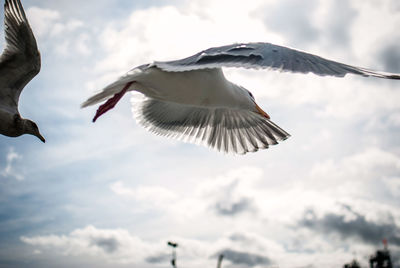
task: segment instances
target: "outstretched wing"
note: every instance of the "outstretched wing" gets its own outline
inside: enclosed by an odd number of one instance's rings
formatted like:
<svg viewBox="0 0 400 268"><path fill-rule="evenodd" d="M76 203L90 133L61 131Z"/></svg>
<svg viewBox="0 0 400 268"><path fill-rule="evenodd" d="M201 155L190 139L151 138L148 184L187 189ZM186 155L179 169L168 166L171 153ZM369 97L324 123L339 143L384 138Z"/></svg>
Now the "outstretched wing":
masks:
<svg viewBox="0 0 400 268"><path fill-rule="evenodd" d="M40 58L40 54L37 47L36 41L29 24L22 6L20 0L6 0L4 5L5 27L5 32L6 46L0 58L0 98L3 102L3 104L11 106L17 106L20 94L25 85L35 76L39 73L41 64Z"/></svg>
<svg viewBox="0 0 400 268"><path fill-rule="evenodd" d="M390 79L400 79L400 74L394 74L374 71L341 63L323 58L312 54L289 48L268 43L248 43L246 44L236 44L218 47L210 48L189 57L179 60L164 62L155 62L154 65L166 71L176 72L207 68L236 67L253 68L257 69L266 68L283 71L302 73L312 73L323 76L335 76L342 77L350 73L365 76L372 76Z"/></svg>
<svg viewBox="0 0 400 268"><path fill-rule="evenodd" d="M142 125L148 130L156 134L192 143L204 145L213 149L229 153L235 153L244 154L266 148L288 138L290 135L271 121L263 117L256 113L246 110L223 108L215 108L199 107L158 100L142 96L142 98L133 99L133 108L134 115L138 123Z"/></svg>

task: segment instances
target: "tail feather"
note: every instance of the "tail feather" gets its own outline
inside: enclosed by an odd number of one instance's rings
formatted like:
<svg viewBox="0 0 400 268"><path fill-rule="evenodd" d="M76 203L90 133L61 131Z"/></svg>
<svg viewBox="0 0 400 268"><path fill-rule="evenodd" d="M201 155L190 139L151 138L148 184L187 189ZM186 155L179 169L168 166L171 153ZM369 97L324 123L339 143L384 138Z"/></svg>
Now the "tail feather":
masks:
<svg viewBox="0 0 400 268"><path fill-rule="evenodd" d="M110 98L116 94L121 92L128 83L130 83L130 85L136 80L137 76L141 74L142 70L141 66L138 67L133 69L124 75L114 82L110 84L104 88L98 93L88 99L83 103L81 104L81 108L84 108L101 102ZM127 88L127 92L128 91L132 90L130 86Z"/></svg>
<svg viewBox="0 0 400 268"><path fill-rule="evenodd" d="M100 92L87 99L86 101L81 104L81 108L84 108L89 106L94 105L108 99L118 93L122 91L127 82L119 80L113 83L106 87ZM129 87L128 90L129 92Z"/></svg>

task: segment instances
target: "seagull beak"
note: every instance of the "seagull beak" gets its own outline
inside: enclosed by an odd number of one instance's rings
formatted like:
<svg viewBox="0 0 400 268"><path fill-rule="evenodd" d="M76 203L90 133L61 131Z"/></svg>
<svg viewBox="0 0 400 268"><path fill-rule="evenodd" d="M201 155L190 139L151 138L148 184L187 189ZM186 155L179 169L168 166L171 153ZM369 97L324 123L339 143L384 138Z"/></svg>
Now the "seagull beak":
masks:
<svg viewBox="0 0 400 268"><path fill-rule="evenodd" d="M45 143L45 138L39 133L38 132L36 136L44 143Z"/></svg>
<svg viewBox="0 0 400 268"><path fill-rule="evenodd" d="M270 116L264 111L254 102L256 110L257 110L257 114L258 113L262 116L268 119L270 119Z"/></svg>

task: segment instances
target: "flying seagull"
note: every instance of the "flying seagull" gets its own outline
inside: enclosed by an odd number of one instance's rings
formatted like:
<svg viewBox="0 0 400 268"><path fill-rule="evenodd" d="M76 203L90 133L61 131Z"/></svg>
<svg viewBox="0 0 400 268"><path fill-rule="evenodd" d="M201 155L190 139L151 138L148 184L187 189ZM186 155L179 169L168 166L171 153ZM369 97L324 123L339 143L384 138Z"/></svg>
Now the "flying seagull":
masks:
<svg viewBox="0 0 400 268"><path fill-rule="evenodd" d="M150 131L157 134L207 146L216 150L231 153L245 153L267 148L291 136L270 120L270 116L258 106L251 92L246 89L227 80L223 74L221 67L238 67L260 69L269 69L301 73L312 73L323 76L328 75L342 77L349 73L358 75L392 79L400 79L400 75L369 70L329 60L312 54L289 48L268 43L244 43L210 48L194 55L180 60L162 62L158 61L136 67L92 97L82 104L82 108L107 100L98 109L94 118L93 123L100 116L114 107L127 91L136 91L143 94L143 98L133 103L133 110L136 121Z"/></svg>
<svg viewBox="0 0 400 268"><path fill-rule="evenodd" d="M18 103L21 92L28 82L39 73L41 64L40 55L37 46L35 38L30 27L22 6L20 0L6 0L4 5L6 46L0 58L0 133L7 136L16 137L25 134L30 134L36 136L43 142L45 141L36 124L32 121L21 117L18 110Z"/></svg>

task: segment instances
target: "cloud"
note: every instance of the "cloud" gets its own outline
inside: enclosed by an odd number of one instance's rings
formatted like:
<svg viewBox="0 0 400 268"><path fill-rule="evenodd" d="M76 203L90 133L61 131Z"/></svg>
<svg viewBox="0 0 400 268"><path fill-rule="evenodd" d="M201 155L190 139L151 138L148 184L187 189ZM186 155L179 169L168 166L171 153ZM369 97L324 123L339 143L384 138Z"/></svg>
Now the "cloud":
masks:
<svg viewBox="0 0 400 268"><path fill-rule="evenodd" d="M310 209L305 212L303 218L298 223L299 226L308 228L312 230L323 234L332 233L338 234L343 239L357 238L368 244L377 245L385 238L393 245L400 246L400 230L390 214L389 222L377 222L369 220L363 215L352 210L351 206L343 206L343 207L349 215L332 213L327 213L321 217L317 217L313 209Z"/></svg>
<svg viewBox="0 0 400 268"><path fill-rule="evenodd" d="M145 262L156 264L162 263L164 264L169 262L171 258L171 254L166 254L164 253L162 254L150 256L145 259L147 261Z"/></svg>
<svg viewBox="0 0 400 268"><path fill-rule="evenodd" d="M110 186L111 190L116 194L123 197L146 203L157 208L166 208L177 202L178 202L178 197L175 193L170 190L163 187L157 186L140 186L135 188L131 188L124 185L121 181L117 181Z"/></svg>
<svg viewBox="0 0 400 268"><path fill-rule="evenodd" d="M218 214L224 216L234 216L243 212L247 212L255 210L252 198L248 197L243 193L246 193L239 188L243 185L240 185L240 178L233 177L226 180L226 184L221 187L216 189L220 193L215 193L215 199L213 206Z"/></svg>
<svg viewBox="0 0 400 268"><path fill-rule="evenodd" d="M82 258L92 265L96 263L107 264L116 266L123 265L136 265L139 267L147 267L145 263L156 264L167 264L171 257L170 249L165 242L171 240L178 242L179 246L177 249L178 263L184 267L202 267L214 265L215 252L224 253L225 259L234 264L244 264L250 267L261 265L270 264L271 260L259 252L265 250L274 252L275 248L268 241L263 238L258 238L242 233L243 238L257 238L251 242L245 251L233 249L241 246L242 242L232 240L225 236L208 241L197 239L191 239L179 237L173 237L173 239L160 239L156 241L153 239L146 241L143 240L124 229L103 229L92 226L88 226L84 228L77 229L66 235L48 235L27 237L23 236L19 239L26 244L33 246L33 251L40 252L39 256L53 256L58 259L63 256L67 258Z"/></svg>
<svg viewBox="0 0 400 268"><path fill-rule="evenodd" d="M391 0L389 4L390 5L390 9L396 12L399 12L400 10L400 4L399 2L395 0Z"/></svg>
<svg viewBox="0 0 400 268"><path fill-rule="evenodd" d="M383 62L384 68L386 70L389 72L399 73L400 71L400 50L397 44L393 44L385 48L380 54L380 61Z"/></svg>
<svg viewBox="0 0 400 268"><path fill-rule="evenodd" d="M268 4L256 12L256 14L263 19L266 28L271 30L287 39L290 45L301 48L312 47L316 44L322 45L326 47L337 49L337 47L350 47L352 24L356 17L357 13L348 1L343 0L337 1L327 1L309 0L300 2L288 0Z"/></svg>
<svg viewBox="0 0 400 268"><path fill-rule="evenodd" d="M55 22L61 18L60 14L58 11L49 9L45 9L37 7L31 7L26 10L26 11L30 24L35 34L35 36L42 37L50 32L53 27L55 27Z"/></svg>
<svg viewBox="0 0 400 268"><path fill-rule="evenodd" d="M71 56L73 53L81 56L87 56L91 54L91 50L89 44L92 39L92 34L89 29L91 27L86 27L82 21L74 18L67 19L61 15L59 11L55 10L47 9L36 7L31 7L26 10L34 33L38 39L39 49L48 53L47 48L50 46L59 56Z"/></svg>
<svg viewBox="0 0 400 268"><path fill-rule="evenodd" d="M318 6L318 1L314 0L298 1L285 0L283 1L276 2L271 5L267 5L259 10L256 14L261 14L267 28L287 37L291 44L296 44L299 46L306 44L315 42L315 40L319 38L319 32L317 28L315 28L313 21L313 16Z"/></svg>
<svg viewBox="0 0 400 268"><path fill-rule="evenodd" d="M370 149L348 156L344 157L338 161L327 160L317 164L311 169L310 176L310 180L314 182L314 187L323 191L328 190L332 190L332 187L336 189L336 195L345 196L364 196L366 199L372 195L388 204L395 204L400 194L399 188L394 186L399 184L400 180L399 171L400 173L400 157L393 153L377 148L368 148Z"/></svg>
<svg viewBox="0 0 400 268"><path fill-rule="evenodd" d="M119 246L119 242L114 238L113 237L109 238L104 238L94 237L93 239L92 237L91 245L94 245L103 249L104 249L104 251L108 253L112 253L118 250Z"/></svg>
<svg viewBox="0 0 400 268"><path fill-rule="evenodd" d="M46 9L37 7L31 7L26 10L26 12L29 20L35 35L42 39L45 36L50 37L54 37L66 34L66 33L73 32L80 28L84 26L84 23L81 21L73 18L66 21L64 19L61 15L59 11L50 9Z"/></svg>
<svg viewBox="0 0 400 268"><path fill-rule="evenodd" d="M226 216L233 216L240 213L251 210L252 208L252 201L249 199L245 198L241 198L240 200L235 201L229 200L222 202L218 202L215 206L215 208L218 214Z"/></svg>
<svg viewBox="0 0 400 268"><path fill-rule="evenodd" d="M123 229L100 229L93 226L88 226L81 229L77 229L73 231L68 235L58 235L36 236L30 237L22 236L21 241L27 244L39 247L41 251L47 253L52 252L53 254L71 256L94 256L111 263L117 263L121 264L128 263L142 263L147 256L147 252L151 252L152 247L156 252L159 245L142 242L142 240Z"/></svg>
<svg viewBox="0 0 400 268"><path fill-rule="evenodd" d="M245 167L231 171L224 175L206 179L194 188L192 194L178 193L166 187L156 186L146 186L142 185L135 187L131 187L125 186L123 182L118 181L110 185L111 190L117 195L130 200L137 201L146 208L156 209L174 218L180 219L184 215L191 217L195 217L207 211L215 213L218 216L234 216L239 215L245 212L256 212L256 207L251 196L254 182L260 178L261 172L259 169L251 167Z"/></svg>
<svg viewBox="0 0 400 268"><path fill-rule="evenodd" d="M12 177L19 181L24 179L23 175L16 171L14 166L16 162L22 158L22 156L16 152L15 151L14 147L11 147L6 157L6 164L4 168L2 170L0 165L0 175L2 175L4 177Z"/></svg>
<svg viewBox="0 0 400 268"><path fill-rule="evenodd" d="M64 23L58 22L54 24L49 32L50 36L54 36L53 37L64 34L70 32L72 32L84 26L83 22L79 20L75 19L72 19ZM59 20L61 18L60 16Z"/></svg>
<svg viewBox="0 0 400 268"><path fill-rule="evenodd" d="M355 20L358 13L351 4L353 3L345 0L335 0L330 2L326 9L325 14L325 24L326 26L322 28L321 33L327 40L327 44L329 47L338 48L336 47L346 48L350 47L352 39L351 33L352 25Z"/></svg>
<svg viewBox="0 0 400 268"><path fill-rule="evenodd" d="M76 49L80 55L82 55L86 56L91 54L91 50L88 43L91 41L91 36L85 33L81 33L77 38L76 43Z"/></svg>
<svg viewBox="0 0 400 268"><path fill-rule="evenodd" d="M379 68L374 51L381 51L388 44L381 37L389 32L388 27L399 28L393 13L377 16L365 1L353 1L347 7L344 2L326 1L306 1L294 17L308 19L292 29L278 25L265 25L266 18L253 15L270 1L183 1L180 5L131 10L125 6L133 1L119 1L118 9L126 9L115 17L114 6L101 13L97 5L85 3L77 9L75 1L62 1L67 8L59 9L60 2L46 1L57 8L56 15L48 14L44 25L32 27L39 29L44 68L32 86L49 88L48 95L39 90L26 91L28 97L38 91L37 97L54 109L40 109L53 137L45 147L37 151L32 145L16 147L16 151L24 156L24 173L32 174L29 186L19 190L15 180L2 180L15 183L2 187L4 193L1 214L8 219L2 226L4 236L22 237L23 246L32 252L42 252L28 263L47 262L54 257L56 265L67 259L76 262L71 267L153 267L157 263L168 266L170 251L164 243L169 239L179 242L178 261L184 267L215 267L215 259L208 259L221 249L241 253L249 263L250 254L278 263L280 267L297 267L316 262L315 267L339 267L352 257L353 252L371 254L374 250L370 243L365 251L358 250L365 244L355 229L351 229L356 242L346 240L337 247L336 239L342 222L354 221L358 217L347 211L332 211L331 207L338 201L347 203L364 218L365 224L390 225L391 220L379 221L379 211L389 211L397 221L399 215L398 202L400 195L397 130L383 133L370 122L385 117L394 125L399 125L399 91L383 81L351 77L332 79L253 70L229 69L224 71L228 78L249 88L270 111L274 119L294 135L290 140L269 150L242 157L225 156L150 135L131 121L127 99L99 124L90 125L91 111L79 111L79 103L83 100L82 85L91 84L91 89L97 90L134 66L154 60L166 60L184 57L211 46L250 41L266 41L301 48L305 45L311 52L363 66ZM338 216L331 218L331 237L305 227L294 230L287 227L303 217L304 208L313 206L317 227L329 213ZM20 172L21 159L13 159L12 170ZM13 258L25 261L17 246ZM31 215L39 215L45 220L30 222ZM18 198L8 198L16 192L28 193ZM97 227L72 228L95 222ZM77 11L82 15L79 21L73 16ZM98 19L100 24L88 23L85 17L91 21ZM90 257L95 260L88 265L84 265ZM31 196L44 201L32 202ZM275 18L285 22L290 17ZM80 59L75 62L69 59L74 56ZM15 206L18 217L12 215ZM288 6L296 4L283 1ZM6 139L1 144L8 147Z"/></svg>
<svg viewBox="0 0 400 268"><path fill-rule="evenodd" d="M353 52L352 39L359 41L365 33L365 25L354 27L359 18L357 10L363 2L350 3L346 1L325 1L309 0L301 2L287 0L282 2L270 1L254 1L245 5L226 1L212 2L191 1L180 6L153 7L132 12L130 18L108 24L100 34L96 34L97 41L102 47L104 57L96 62L93 71L93 81L87 84L91 91L98 90L132 68L139 65L157 60L171 60L186 57L209 47L237 42L265 41L302 49L310 47L310 52L329 58L360 66L369 63L363 67L380 68L380 64L369 56L375 53L371 49L377 45L358 43ZM263 101L268 98L269 103L279 103L281 109L290 109L294 106L313 107L311 112L320 117L337 118L351 120L362 117L367 119L376 114L399 108L399 103L395 101L400 95L398 91L390 90L391 85L373 78L356 78L350 75L342 79L325 77L321 78L314 75L279 74L271 71L243 70L239 68L223 70L228 79L247 88ZM219 11L229 5L229 12L221 16ZM369 8L361 18L369 17ZM182 32L187 37L182 39Z"/></svg>
<svg viewBox="0 0 400 268"><path fill-rule="evenodd" d="M249 267L253 267L259 265L267 265L271 264L271 262L269 258L265 256L257 254L250 253L242 251L238 251L230 249L225 249L213 256L219 256L221 253L224 257L224 259L229 260L231 263L236 264L245 265Z"/></svg>
<svg viewBox="0 0 400 268"><path fill-rule="evenodd" d="M212 46L229 44L239 42L259 41L260 36L268 36L265 28L249 14L259 6L261 1L252 1L252 5L244 5L230 1L225 0L217 2L207 1L197 1L183 2L181 6L162 6L133 11L128 19L124 19L118 22L107 25L98 37L98 43L102 45L105 57L98 61L93 71L98 75L99 85L104 85L136 66L156 60L171 60L185 57ZM229 11L223 16L214 12L229 5ZM185 38L181 39L184 33Z"/></svg>

